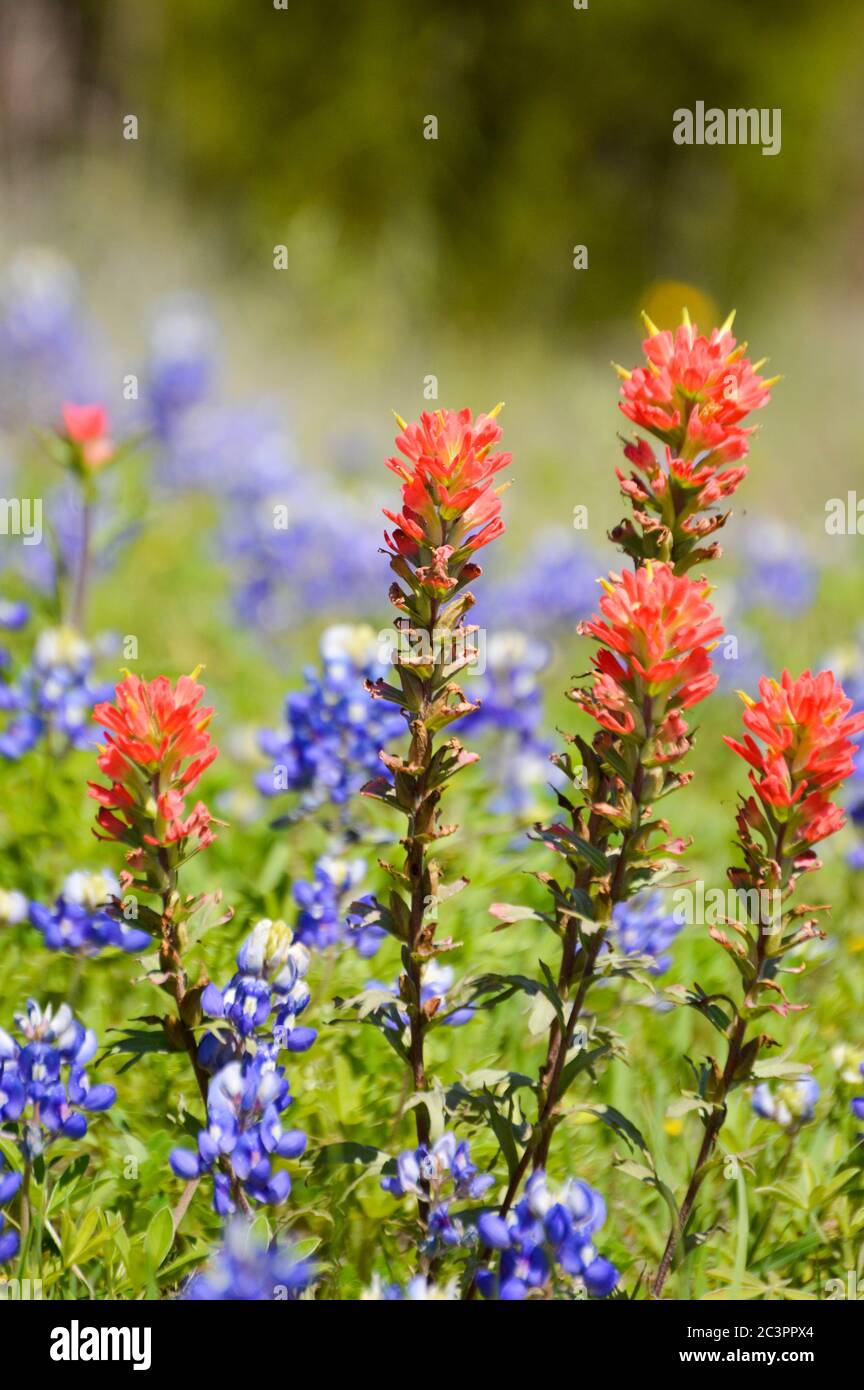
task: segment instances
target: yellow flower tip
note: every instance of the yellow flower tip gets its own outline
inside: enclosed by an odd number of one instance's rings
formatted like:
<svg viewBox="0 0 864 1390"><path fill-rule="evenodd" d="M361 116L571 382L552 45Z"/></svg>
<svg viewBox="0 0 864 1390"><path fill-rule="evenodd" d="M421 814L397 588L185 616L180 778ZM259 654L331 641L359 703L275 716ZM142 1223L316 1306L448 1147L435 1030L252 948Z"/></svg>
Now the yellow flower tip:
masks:
<svg viewBox="0 0 864 1390"><path fill-rule="evenodd" d="M739 689L736 692L748 708L754 707L756 702L744 691Z"/></svg>
<svg viewBox="0 0 864 1390"><path fill-rule="evenodd" d="M649 582L653 582L654 573L653 566L653 559L649 559L645 561L645 566Z"/></svg>
<svg viewBox="0 0 864 1390"><path fill-rule="evenodd" d="M648 331L650 336L656 336L660 331L648 315L643 309L640 315L644 324Z"/></svg>
<svg viewBox="0 0 864 1390"><path fill-rule="evenodd" d="M505 406L505 401L500 401L492 410L488 412L490 418L495 418Z"/></svg>
<svg viewBox="0 0 864 1390"><path fill-rule="evenodd" d="M683 1122L680 1118L672 1117L664 1120L663 1125L664 1132L671 1137L677 1137L683 1132Z"/></svg>
<svg viewBox="0 0 864 1390"><path fill-rule="evenodd" d="M784 378L783 374L779 374L771 378L763 381L763 386L768 390L783 380Z"/></svg>
<svg viewBox="0 0 864 1390"><path fill-rule="evenodd" d="M198 664L190 674L189 678L192 680L197 680L198 677L205 668L204 664Z"/></svg>
<svg viewBox="0 0 864 1390"><path fill-rule="evenodd" d="M612 594L614 591L614 586L605 577L601 577L596 580L607 593Z"/></svg>
<svg viewBox="0 0 864 1390"><path fill-rule="evenodd" d="M768 362L769 358L768 357L764 357L755 362L751 365L754 372L757 372Z"/></svg>
<svg viewBox="0 0 864 1390"><path fill-rule="evenodd" d="M392 413L400 429L404 431L407 427L407 423L401 415L394 410Z"/></svg>
<svg viewBox="0 0 864 1390"><path fill-rule="evenodd" d="M624 380L630 380L632 377L632 372L614 361L611 364L619 377Z"/></svg>
<svg viewBox="0 0 864 1390"><path fill-rule="evenodd" d="M736 316L737 310L733 309L729 314L721 327L720 332L722 334L731 331Z"/></svg>
<svg viewBox="0 0 864 1390"><path fill-rule="evenodd" d="M688 308L685 306L682 307L682 324L689 329L692 326Z"/></svg>
<svg viewBox="0 0 864 1390"><path fill-rule="evenodd" d="M514 480L511 478L497 486L493 491L496 495L500 495L510 487Z"/></svg>

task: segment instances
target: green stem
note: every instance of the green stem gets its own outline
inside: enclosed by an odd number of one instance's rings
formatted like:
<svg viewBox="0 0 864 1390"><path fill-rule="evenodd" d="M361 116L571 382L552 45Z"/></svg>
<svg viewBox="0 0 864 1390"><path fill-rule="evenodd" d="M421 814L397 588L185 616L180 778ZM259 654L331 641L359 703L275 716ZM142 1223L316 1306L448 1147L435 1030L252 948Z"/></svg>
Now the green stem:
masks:
<svg viewBox="0 0 864 1390"><path fill-rule="evenodd" d="M695 1202L707 1174L707 1168L726 1118L728 1096L735 1082L746 1034L749 1010L756 1006L766 958L767 925L759 914L757 926L758 934L756 959L753 973L728 1037L727 1058L714 1101L714 1108L706 1124L704 1135L683 1201L670 1231L657 1273L651 1285L651 1298L660 1298L678 1248L686 1232ZM782 827L777 836L774 856L783 878L783 843L785 831Z"/></svg>

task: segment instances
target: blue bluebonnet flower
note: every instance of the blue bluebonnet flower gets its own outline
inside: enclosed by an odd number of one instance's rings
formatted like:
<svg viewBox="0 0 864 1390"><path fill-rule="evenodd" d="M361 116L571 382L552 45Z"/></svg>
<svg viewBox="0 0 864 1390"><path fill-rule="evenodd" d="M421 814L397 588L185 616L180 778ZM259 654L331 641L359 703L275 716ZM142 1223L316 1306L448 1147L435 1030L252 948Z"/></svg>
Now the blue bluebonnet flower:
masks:
<svg viewBox="0 0 864 1390"><path fill-rule="evenodd" d="M210 1018L224 1020L231 1026L228 1037L221 1029L204 1035L199 1045L198 1060L207 1071L214 1071L245 1051L256 1051L264 1045L293 1052L307 1051L318 1035L314 1028L299 1025L297 1019L308 1005L310 996L305 980L310 959L307 947L297 940L285 922L262 919L255 926L237 954L237 972L222 991L212 982L204 989L201 1002L204 1013Z"/></svg>
<svg viewBox="0 0 864 1390"><path fill-rule="evenodd" d="M315 862L312 881L301 880L294 883L293 892L300 910L296 925L296 936L309 948L321 950L342 943L352 944L362 959L372 958L387 934L380 926L365 923L361 914L348 910L357 897L356 890L367 872L363 859L350 859L328 854L321 857Z"/></svg>
<svg viewBox="0 0 864 1390"><path fill-rule="evenodd" d="M274 1241L269 1244L258 1237L245 1221L235 1218L227 1224L223 1244L205 1268L191 1277L181 1295L184 1300L203 1301L294 1301L316 1280L316 1267L311 1260L300 1257L291 1245Z"/></svg>
<svg viewBox="0 0 864 1390"><path fill-rule="evenodd" d="M485 643L485 670L470 683L470 697L480 701L480 708L466 718L464 728L469 738L472 731L491 730L495 736L484 756L490 781L496 789L490 809L507 814L530 814L537 806L538 789L553 778L554 772L549 763L550 744L543 736L544 712L541 676L552 658L549 644L514 629L489 634Z"/></svg>
<svg viewBox="0 0 864 1390"><path fill-rule="evenodd" d="M96 380L91 348L82 313L77 276L67 259L47 247L29 246L19 250L4 268L0 282L0 418L10 425L30 425L34 420L49 421L59 400L93 399Z"/></svg>
<svg viewBox="0 0 864 1390"><path fill-rule="evenodd" d="M404 1288L398 1282L386 1282L376 1273L370 1285L361 1295L361 1301L455 1301L459 1299L459 1291L458 1280L454 1278L445 1284L434 1284L425 1274L417 1274L407 1282Z"/></svg>
<svg viewBox="0 0 864 1390"><path fill-rule="evenodd" d="M0 629L8 631L16 631L25 626L29 620L30 614L29 606L25 602L5 599L0 599Z"/></svg>
<svg viewBox="0 0 864 1390"><path fill-rule="evenodd" d="M317 482L313 493L307 485L292 488L282 484L275 500L248 509L239 528L234 520L220 532L221 551L236 572L235 605L239 620L264 632L283 632L286 621L308 621L310 613L322 617L360 619L377 611L380 605L380 571L377 561L378 531L365 508L349 504L343 494L330 498ZM286 524L275 525L275 507L286 508Z"/></svg>
<svg viewBox="0 0 864 1390"><path fill-rule="evenodd" d="M661 892L640 894L630 900L614 905L612 917L612 938L622 952L652 957L649 973L660 976L670 967L671 959L668 949L683 925L674 914L666 911Z"/></svg>
<svg viewBox="0 0 864 1390"><path fill-rule="evenodd" d="M6 1205L16 1193L21 1185L22 1177L20 1173L8 1170L2 1154L0 1154L0 1208ZM5 1228L5 1218L0 1210L0 1264L13 1258L18 1252L20 1243L17 1231Z"/></svg>
<svg viewBox="0 0 864 1390"><path fill-rule="evenodd" d="M755 1088L752 1098L752 1106L757 1115L773 1122L785 1129L796 1129L813 1118L820 1091L817 1081L812 1076L805 1076L793 1081L782 1083L774 1092L768 1083L761 1083Z"/></svg>
<svg viewBox="0 0 864 1390"><path fill-rule="evenodd" d="M49 1142L57 1136L79 1139L87 1132L88 1123L84 1112L106 1111L116 1100L116 1088L107 1084L91 1084L84 1067L97 1051L97 1036L75 1019L68 1005L63 1003L55 1012L50 1005L43 1010L31 998L22 1012L13 1015L24 1043L0 1028L0 1120L19 1125L18 1144L25 1156L33 1157L41 1153Z"/></svg>
<svg viewBox="0 0 864 1390"><path fill-rule="evenodd" d="M596 576L603 568L596 554L587 547L577 532L562 528L549 528L541 534L518 565L511 565L507 576L497 583L493 575L476 620L492 631L514 628L525 633L550 635L558 631L572 632L577 622L589 616L596 599Z"/></svg>
<svg viewBox="0 0 864 1390"><path fill-rule="evenodd" d="M284 1071L263 1050L257 1055L230 1062L212 1078L208 1089L207 1127L199 1132L197 1152L175 1147L169 1158L174 1174L186 1180L212 1171L214 1181L214 1209L223 1217L236 1212L240 1191L255 1202L271 1206L283 1202L292 1190L288 1171L274 1168L274 1158L297 1159L305 1149L306 1137L302 1130L283 1130L281 1116L293 1100Z"/></svg>
<svg viewBox="0 0 864 1390"><path fill-rule="evenodd" d="M51 908L33 901L29 908L29 920L42 934L47 948L84 956L92 956L109 947L117 947L129 953L142 952L152 944L150 933L125 923L107 910L110 899L122 897L120 883L109 870L94 872L76 871L67 876L60 894Z"/></svg>
<svg viewBox="0 0 864 1390"><path fill-rule="evenodd" d="M469 1004L459 1006L448 1011L447 998L454 986L455 973L452 967L441 964L439 960L433 959L425 967L421 992L421 1005L427 1005L434 999L440 1000L435 1015L448 1026L455 1027L462 1026L470 1022L476 1014L476 1008ZM399 1000L399 986L398 981L390 985L378 980L369 980L365 989L387 992ZM409 1023L408 1014L400 1005L397 1010L403 1028L407 1028ZM393 1020L386 1020L385 1025L397 1031L397 1026Z"/></svg>
<svg viewBox="0 0 864 1390"><path fill-rule="evenodd" d="M853 774L847 785L846 801L849 820L860 837L864 832L864 746L860 746L856 754ZM847 858L851 868L864 869L864 840L860 840L848 853ZM855 698L855 713L864 706L864 702ZM856 691L850 691L854 699L856 695Z"/></svg>
<svg viewBox="0 0 864 1390"><path fill-rule="evenodd" d="M92 675L93 658L91 646L71 628L45 629L37 639L30 664L8 684L0 684L0 712L8 712L12 717L0 734L0 755L16 761L33 749L41 739L52 736L60 748L83 747L94 741L96 734L91 721L93 705L111 697L113 688L110 683L96 682Z"/></svg>
<svg viewBox="0 0 864 1390"><path fill-rule="evenodd" d="M738 533L744 556L744 567L737 581L738 602L744 612L760 607L799 616L810 608L815 599L818 577L817 564L807 555L803 537L784 523L760 517L744 525Z"/></svg>
<svg viewBox="0 0 864 1390"><path fill-rule="evenodd" d="M864 1121L864 1096L852 1097L850 1104L852 1112L856 1119ZM864 1077L864 1061L859 1066L861 1076Z"/></svg>
<svg viewBox="0 0 864 1390"><path fill-rule="evenodd" d="M429 1202L428 1234L421 1247L427 1254L438 1248L467 1244L475 1239L474 1227L464 1225L460 1215L451 1212L452 1202L476 1200L484 1194L494 1182L493 1175L480 1173L472 1159L467 1141L458 1142L453 1132L446 1132L430 1149L423 1145L403 1151L396 1158L396 1173L382 1178L381 1187L397 1199L412 1193Z"/></svg>
<svg viewBox="0 0 864 1390"><path fill-rule="evenodd" d="M523 1196L505 1219L494 1212L483 1213L476 1222L480 1240L491 1252L500 1252L497 1269L486 1267L477 1272L477 1285L483 1297L517 1302L531 1295L550 1296L560 1282L578 1292L584 1290L592 1297L605 1297L614 1290L620 1275L610 1262L598 1254L592 1240L605 1221L606 1209L602 1197L584 1181L570 1179L556 1196L550 1192L545 1172L538 1169L526 1183Z"/></svg>
<svg viewBox="0 0 864 1390"><path fill-rule="evenodd" d="M0 889L0 926L8 926L15 925L27 919L30 905L25 895L17 890L6 890Z"/></svg>
<svg viewBox="0 0 864 1390"><path fill-rule="evenodd" d="M383 669L377 661L376 639L371 627L348 628L343 626L326 630L321 641L322 673L307 669L305 690L291 692L285 701L285 731L265 730L260 734L260 750L274 762L271 770L255 778L259 790L270 797L288 791L300 794L299 809L304 814L327 803L342 809L370 778L383 773L378 751L405 734L405 720L383 702L370 699L364 681L380 677Z"/></svg>
<svg viewBox="0 0 864 1390"><path fill-rule="evenodd" d="M170 296L157 303L150 328L147 361L141 374L144 382L142 401L145 425L160 445L171 445L180 430L186 413L207 400L214 382L217 355L215 326L205 304L195 296Z"/></svg>

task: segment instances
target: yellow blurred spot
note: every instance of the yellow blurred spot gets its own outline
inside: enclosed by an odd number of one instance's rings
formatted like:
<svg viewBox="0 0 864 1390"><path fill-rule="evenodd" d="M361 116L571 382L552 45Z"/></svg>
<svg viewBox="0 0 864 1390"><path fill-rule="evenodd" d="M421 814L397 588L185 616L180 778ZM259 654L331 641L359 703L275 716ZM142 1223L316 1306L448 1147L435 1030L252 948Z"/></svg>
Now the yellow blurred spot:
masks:
<svg viewBox="0 0 864 1390"><path fill-rule="evenodd" d="M676 1137L682 1133L683 1129L683 1122L681 1118L674 1117L665 1119L663 1123L664 1132L671 1137Z"/></svg>
<svg viewBox="0 0 864 1390"><path fill-rule="evenodd" d="M670 280L653 282L640 297L646 314L662 329L667 328L674 331L681 321L682 304L688 305L691 317L706 333L717 322L719 310L714 300L695 285Z"/></svg>
<svg viewBox="0 0 864 1390"><path fill-rule="evenodd" d="M590 1112L579 1112L574 1116L576 1124L585 1125L595 1124L599 1122L599 1116Z"/></svg>
<svg viewBox="0 0 864 1390"><path fill-rule="evenodd" d="M850 940L849 945L850 952L857 953L864 951L864 936L856 936Z"/></svg>

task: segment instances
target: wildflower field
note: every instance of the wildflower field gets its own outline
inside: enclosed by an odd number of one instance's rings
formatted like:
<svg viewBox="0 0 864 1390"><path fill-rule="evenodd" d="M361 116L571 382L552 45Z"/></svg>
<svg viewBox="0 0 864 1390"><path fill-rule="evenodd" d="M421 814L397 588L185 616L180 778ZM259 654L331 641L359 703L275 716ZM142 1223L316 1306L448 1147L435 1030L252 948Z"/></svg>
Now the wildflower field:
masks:
<svg viewBox="0 0 864 1390"><path fill-rule="evenodd" d="M457 324L432 335L450 366L445 387L419 349L380 348L384 311L347 348L332 323L281 349L255 293L276 373L257 386L254 335L229 295L165 276L130 331L96 267L32 235L4 248L0 293L0 1291L50 1300L816 1300L855 1298L864 1274L864 661L857 500L818 437L835 399L855 392L839 329L826 349L835 379L817 400L821 347L792 332L802 306L741 299L737 318L695 285L658 279L644 286L648 313L616 313L568 351L496 345ZM788 462L808 476L806 505L782 483ZM345 394L323 403L311 383L319 370ZM373 374L376 409L349 409ZM266 274L282 272L277 235Z"/></svg>

